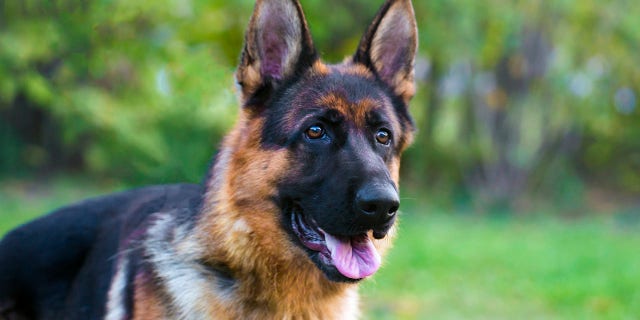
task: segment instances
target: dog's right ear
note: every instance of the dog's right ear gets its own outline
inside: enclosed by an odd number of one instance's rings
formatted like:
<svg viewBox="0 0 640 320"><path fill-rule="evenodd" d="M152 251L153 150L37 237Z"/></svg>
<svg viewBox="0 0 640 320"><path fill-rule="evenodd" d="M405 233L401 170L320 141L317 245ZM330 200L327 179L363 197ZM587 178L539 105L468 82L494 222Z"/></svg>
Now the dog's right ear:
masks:
<svg viewBox="0 0 640 320"><path fill-rule="evenodd" d="M309 68L317 58L317 56L300 3L296 0L257 0L245 37L245 44L242 52L240 64L236 72L236 80L240 90L240 99L243 106L256 104L262 102L272 89L288 78Z"/></svg>
<svg viewBox="0 0 640 320"><path fill-rule="evenodd" d="M374 71L393 91L407 103L413 96L415 92L414 75L414 67L417 48L417 24L411 0L386 0L361 40L358 50L353 58L355 62L364 64Z"/></svg>

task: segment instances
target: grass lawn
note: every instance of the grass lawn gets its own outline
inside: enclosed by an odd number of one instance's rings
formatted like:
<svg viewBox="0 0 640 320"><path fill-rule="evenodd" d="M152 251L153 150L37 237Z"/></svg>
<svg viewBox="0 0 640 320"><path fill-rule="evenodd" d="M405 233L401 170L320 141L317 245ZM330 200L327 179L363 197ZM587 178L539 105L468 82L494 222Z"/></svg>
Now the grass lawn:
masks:
<svg viewBox="0 0 640 320"><path fill-rule="evenodd" d="M493 221L487 218L454 216L442 214L422 215L415 211L405 213L398 239L379 274L362 288L364 305L369 319L639 319L640 315L640 228L616 225L612 220L594 217L568 221L546 218Z"/></svg>
<svg viewBox="0 0 640 320"><path fill-rule="evenodd" d="M570 220L562 220L551 218L503 218L498 220L469 215L449 214L418 208L410 208L403 211L398 240L380 272L361 287L362 299L366 319L637 319L640 314L640 226L622 225L607 217L593 217ZM76 179L55 179L46 183L0 180L0 235L17 225L66 203L122 188L113 184L102 184Z"/></svg>
<svg viewBox="0 0 640 320"><path fill-rule="evenodd" d="M75 178L57 178L40 181L9 179L0 180L0 236L15 227L32 219L55 209L59 207L85 198L123 189L115 183L102 182L98 183L86 180Z"/></svg>

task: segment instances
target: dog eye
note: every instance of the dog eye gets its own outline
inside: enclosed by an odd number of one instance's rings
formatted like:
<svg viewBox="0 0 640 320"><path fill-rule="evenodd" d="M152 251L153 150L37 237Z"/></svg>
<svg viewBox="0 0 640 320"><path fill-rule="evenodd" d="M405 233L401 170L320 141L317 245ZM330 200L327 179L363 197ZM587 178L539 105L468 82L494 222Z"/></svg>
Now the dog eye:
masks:
<svg viewBox="0 0 640 320"><path fill-rule="evenodd" d="M386 129L379 129L376 134L376 138L377 142L384 145L388 145L390 143L391 137L391 133Z"/></svg>
<svg viewBox="0 0 640 320"><path fill-rule="evenodd" d="M305 133L308 138L311 139L319 139L325 136L325 130L322 126L318 125L313 125L307 129Z"/></svg>

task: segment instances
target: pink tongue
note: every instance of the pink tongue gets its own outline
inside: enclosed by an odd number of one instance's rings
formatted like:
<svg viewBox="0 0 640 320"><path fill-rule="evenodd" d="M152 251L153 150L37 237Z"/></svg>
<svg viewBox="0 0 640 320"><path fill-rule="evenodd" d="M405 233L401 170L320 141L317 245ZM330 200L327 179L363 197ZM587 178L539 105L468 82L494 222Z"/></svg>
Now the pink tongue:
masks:
<svg viewBox="0 0 640 320"><path fill-rule="evenodd" d="M346 277L354 279L361 279L373 274L379 269L381 262L380 256L367 235L352 237L338 237L325 233L325 240L334 264L338 271Z"/></svg>

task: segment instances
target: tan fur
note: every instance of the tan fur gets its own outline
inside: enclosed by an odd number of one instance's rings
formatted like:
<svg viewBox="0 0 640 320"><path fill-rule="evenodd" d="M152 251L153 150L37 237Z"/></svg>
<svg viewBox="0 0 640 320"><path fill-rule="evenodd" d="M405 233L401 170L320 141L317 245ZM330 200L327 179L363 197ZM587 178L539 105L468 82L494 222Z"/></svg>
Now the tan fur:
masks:
<svg viewBox="0 0 640 320"><path fill-rule="evenodd" d="M135 287L134 299L135 301L133 316L133 320L151 320L164 319L168 316L161 300L157 294L157 290L152 283L144 280L143 276L139 275L135 278L134 288Z"/></svg>
<svg viewBox="0 0 640 320"><path fill-rule="evenodd" d="M332 94L325 95L319 98L316 103L329 109L335 110L345 117L345 120L353 123L358 127L362 127L366 126L367 114L380 103L376 101L368 98L357 101L350 101L343 95L339 93L330 93Z"/></svg>
<svg viewBox="0 0 640 320"><path fill-rule="evenodd" d="M312 72L317 75L324 76L325 76L331 73L331 71L329 67L321 61L319 60L317 60L313 65Z"/></svg>
<svg viewBox="0 0 640 320"><path fill-rule="evenodd" d="M352 63L352 57L348 57L341 65L337 66L337 69L342 73L362 77L368 79L373 79L374 76L370 69L360 64L356 64Z"/></svg>
<svg viewBox="0 0 640 320"><path fill-rule="evenodd" d="M253 92L255 92L262 84L262 79L259 72L260 68L260 61L255 62L247 65L240 68L236 71L236 77L238 85L239 91L238 99L241 105L244 105L248 96Z"/></svg>

